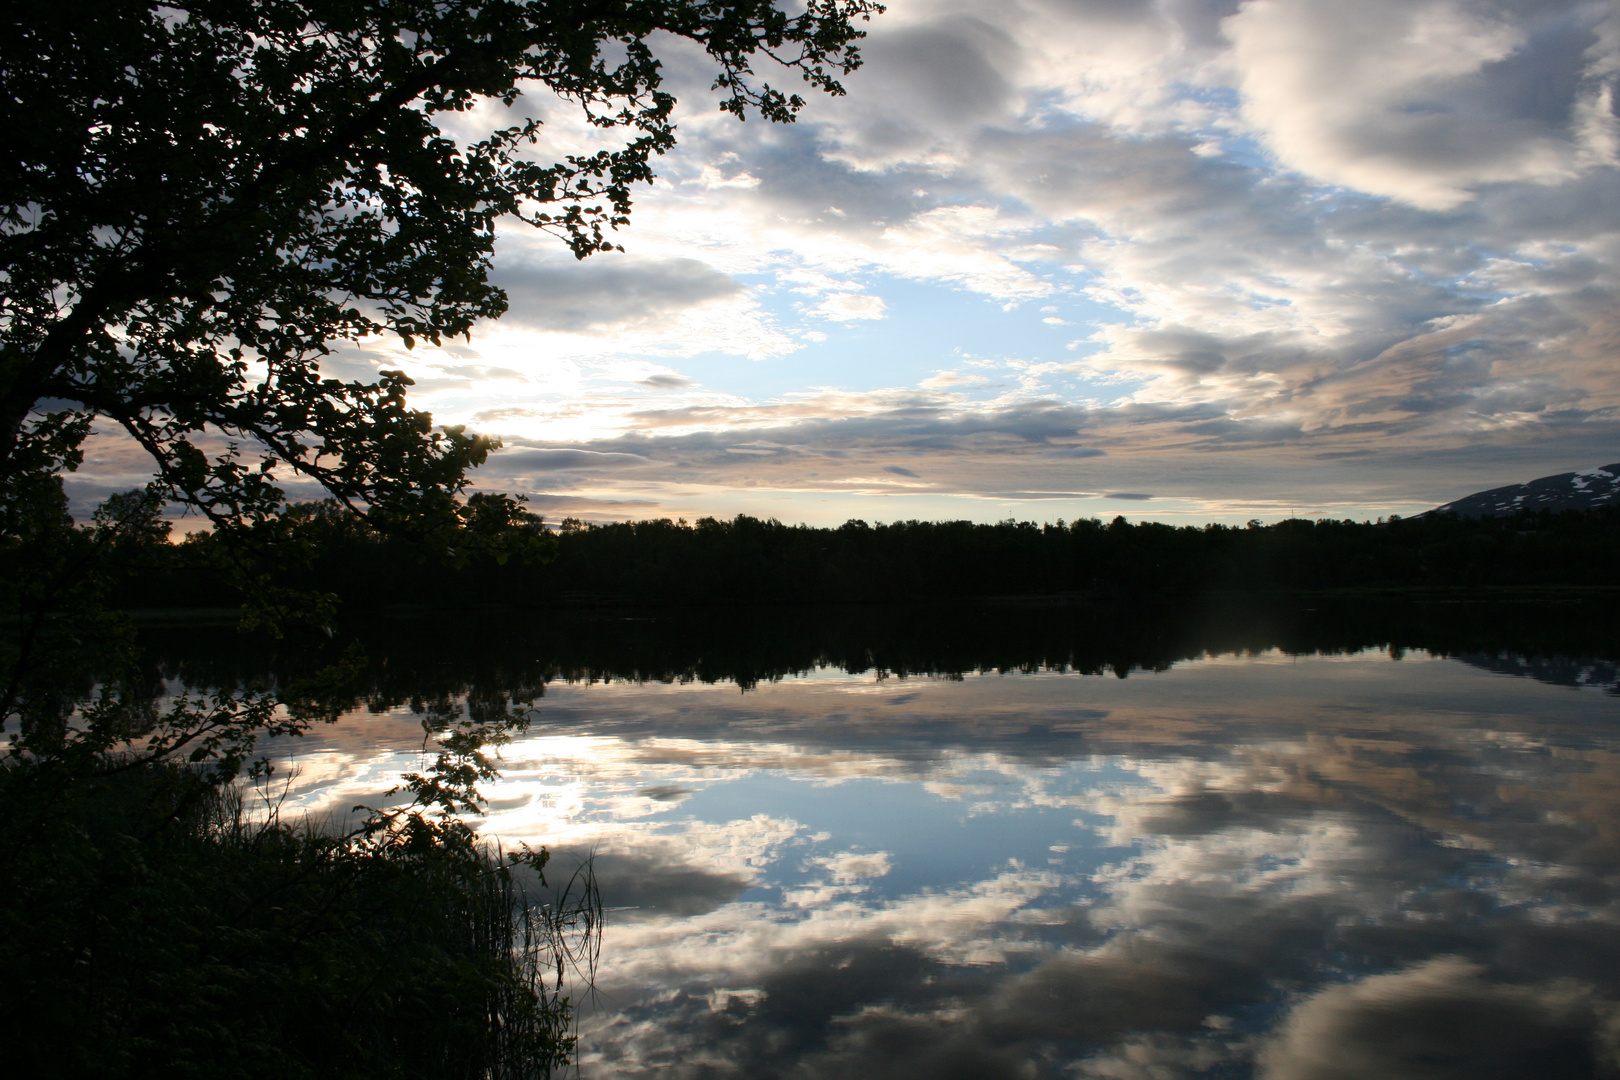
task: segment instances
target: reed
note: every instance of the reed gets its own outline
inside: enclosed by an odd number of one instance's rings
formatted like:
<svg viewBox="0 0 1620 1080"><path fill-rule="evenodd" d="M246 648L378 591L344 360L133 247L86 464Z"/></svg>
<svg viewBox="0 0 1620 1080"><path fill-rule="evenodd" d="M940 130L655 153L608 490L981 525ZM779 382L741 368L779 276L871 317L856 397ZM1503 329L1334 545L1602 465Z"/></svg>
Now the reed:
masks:
<svg viewBox="0 0 1620 1080"><path fill-rule="evenodd" d="M14 758L0 772L0 1016L13 1075L128 1077L152 1076L526 1078L546 1077L569 1061L574 1043L568 981L593 959L600 905L588 875L548 901L511 868L510 861L463 829L406 828L344 832L329 824L285 820L274 803L252 808L241 787L215 787L182 766L153 765L124 769L111 759L99 775L59 783Z"/></svg>

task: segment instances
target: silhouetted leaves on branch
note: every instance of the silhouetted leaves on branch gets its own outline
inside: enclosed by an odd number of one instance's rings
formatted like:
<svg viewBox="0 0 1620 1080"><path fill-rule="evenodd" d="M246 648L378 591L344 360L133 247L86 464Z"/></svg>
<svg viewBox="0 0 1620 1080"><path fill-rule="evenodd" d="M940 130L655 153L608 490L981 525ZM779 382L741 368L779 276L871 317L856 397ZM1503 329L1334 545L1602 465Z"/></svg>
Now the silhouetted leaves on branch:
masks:
<svg viewBox="0 0 1620 1080"><path fill-rule="evenodd" d="M251 604L250 620L279 631L292 619L330 625L331 590L303 589L290 581L333 516L352 517L363 534L406 538L418 558L502 563L546 558L555 541L516 500L497 494L466 495L467 473L499 444L411 409L406 375L383 370L374 381L334 379L321 366L337 350L378 338L438 344L504 312L507 298L488 278L498 225L516 221L552 235L581 258L609 249L656 157L674 145L673 106L656 48L683 38L708 55L722 110L789 122L805 102L755 76L761 57L804 86L840 94L837 78L859 64L860 23L882 7L865 0L816 0L788 11L769 0L581 0L577 2L378 0L200 0L196 3L22 0L0 35L0 105L14 165L0 173L0 536L9 558L1 616L24 628L7 658L12 682L41 675L51 630L103 622L90 597L107 583L100 561L117 528L78 528L65 517L59 478L78 467L95 425L120 430L148 453L157 476L142 504L178 503L210 521L215 540L184 573L212 571ZM599 149L549 152L540 112L573 107L602 138ZM319 522L285 505L286 480L315 481L330 496ZM62 684L61 705L85 688L82 673ZM20 717L16 687L3 700L5 722Z"/></svg>
<svg viewBox="0 0 1620 1080"><path fill-rule="evenodd" d="M654 45L685 38L708 53L723 110L787 122L805 102L756 78L752 65L764 56L809 86L839 94L838 76L858 65L859 22L881 7L865 0L814 0L792 15L769 0L583 0L572 2L377 0L200 0L194 3L21 0L0 37L0 105L14 165L0 173L0 498L26 477L74 469L94 420L116 424L152 456L163 492L222 526L268 518L282 506L278 476L316 480L344 507L392 528L458 529L465 476L497 443L457 428L440 429L406 402L407 376L385 371L373 382L331 379L319 365L339 344L383 336L437 344L505 311L506 296L487 279L498 223L516 220L555 236L581 258L614 247L609 234L629 220L632 188L653 178L652 160L674 145L673 105ZM602 134L603 148L546 159L543 123L525 111L522 94L537 91L574 107ZM479 134L462 135L479 108L494 112Z"/></svg>

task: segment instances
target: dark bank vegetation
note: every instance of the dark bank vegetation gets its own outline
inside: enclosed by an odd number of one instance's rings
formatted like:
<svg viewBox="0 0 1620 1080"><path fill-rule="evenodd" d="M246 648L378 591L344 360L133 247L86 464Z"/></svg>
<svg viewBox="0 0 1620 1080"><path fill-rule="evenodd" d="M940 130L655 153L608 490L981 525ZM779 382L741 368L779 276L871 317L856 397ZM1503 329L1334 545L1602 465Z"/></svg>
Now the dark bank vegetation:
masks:
<svg viewBox="0 0 1620 1080"><path fill-rule="evenodd" d="M1151 522L1081 520L1071 523L849 522L838 528L814 528L752 518L642 521L595 526L565 519L551 560L469 557L456 563L432 545L383 535L328 505L295 507L288 536L308 558L290 578L309 589L330 591L355 606L630 602L659 604L858 603L1020 596L1078 596L1096 599L1183 598L1223 590L1487 589L1509 587L1611 587L1620 561L1620 509L1476 519L1434 515L1378 522L1289 520L1270 525L1181 527ZM215 579L193 569L209 564L212 540L203 535L173 549L153 551L153 572L128 582L118 596L129 607L208 607L235 600Z"/></svg>
<svg viewBox="0 0 1620 1080"><path fill-rule="evenodd" d="M250 653L269 641L300 650L301 666L272 676L175 687L163 679L126 616L108 605L109 593L172 555L161 501L145 491L114 497L82 526L69 518L59 482L44 481L24 499L0 503L0 709L9 745L0 769L0 1022L9 1062L29 1076L540 1077L568 1059L570 1005L560 985L573 932L594 933L594 909L529 901L512 875L533 882L547 855L523 849L502 860L457 815L481 805L478 784L495 776L491 751L526 723L522 702L495 710L447 706L425 719L424 768L405 777L387 805L358 813L351 832L241 812L239 776L270 782L263 739L296 736L354 706L368 663L355 643L321 632L317 606L302 620L263 618L291 589L256 606L256 634L215 633ZM237 567L241 551L219 547L220 569Z"/></svg>
<svg viewBox="0 0 1620 1080"><path fill-rule="evenodd" d="M508 866L494 854L411 827L341 833L244 807L241 788L222 788L188 768L127 762L63 788L14 761L0 768L0 971L0 1014L13 1037L6 1039L8 1070L28 1077L378 1077L462 1078L539 1077L566 1061L572 1044L568 1002L556 980L559 949L579 933L590 908L528 904Z"/></svg>

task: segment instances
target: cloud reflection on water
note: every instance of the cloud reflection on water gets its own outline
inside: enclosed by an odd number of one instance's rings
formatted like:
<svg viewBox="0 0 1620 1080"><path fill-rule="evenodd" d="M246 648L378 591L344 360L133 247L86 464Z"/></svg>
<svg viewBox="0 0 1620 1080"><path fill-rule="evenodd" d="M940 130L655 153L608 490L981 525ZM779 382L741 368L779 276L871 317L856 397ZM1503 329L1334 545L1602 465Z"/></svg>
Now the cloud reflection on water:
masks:
<svg viewBox="0 0 1620 1080"><path fill-rule="evenodd" d="M593 851L611 915L597 1004L584 1021L585 1075L703 1077L1180 1077L1218 1070L1270 1080L1606 1075L1620 1068L1620 861L1620 745L1615 698L1419 655L1304 658L1273 654L1195 662L1130 680L1051 674L898 680L824 672L739 694L726 685L552 685L531 736L510 747L486 827L507 842L549 843L567 861ZM301 761L289 799L312 810L340 809L387 785L421 741L412 715L349 719Z"/></svg>

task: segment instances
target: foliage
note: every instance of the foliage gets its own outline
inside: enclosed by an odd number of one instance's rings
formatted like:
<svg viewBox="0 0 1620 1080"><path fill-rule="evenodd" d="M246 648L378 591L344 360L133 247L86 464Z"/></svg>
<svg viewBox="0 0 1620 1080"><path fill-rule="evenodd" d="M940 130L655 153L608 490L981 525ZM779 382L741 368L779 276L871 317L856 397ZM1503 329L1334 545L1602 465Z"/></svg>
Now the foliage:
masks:
<svg viewBox="0 0 1620 1080"><path fill-rule="evenodd" d="M430 534L465 531L464 477L497 443L457 428L439 429L405 401L409 378L386 370L372 383L323 376L320 364L337 346L383 335L440 343L505 310L506 298L487 278L498 224L511 219L555 235L581 257L613 247L608 235L628 221L633 187L652 178L652 160L674 145L673 104L654 45L684 38L712 60L722 109L790 121L805 102L756 78L752 64L764 56L812 87L840 94L837 77L859 64L857 24L881 7L866 0L812 0L792 15L769 0L468 0L90 0L76 4L18 0L0 37L0 110L15 163L0 178L0 503L17 498L18 487L77 466L94 420L116 424L153 457L162 491L222 527L271 519L284 501L277 479L291 474L321 483L337 502L379 526ZM525 90L577 107L610 145L546 162L542 121L518 108Z"/></svg>
<svg viewBox="0 0 1620 1080"><path fill-rule="evenodd" d="M577 938L591 936L597 913L590 895L547 908L528 901L505 862L476 848L464 826L415 819L405 827L345 835L244 812L239 788L222 788L186 769L148 763L79 781L41 805L39 771L13 763L0 769L0 802L7 828L0 836L0 1003L9 1066L21 1075L161 1076L494 1078L543 1076L566 1061L572 1044L569 1004L558 979ZM544 857L524 856L534 870L544 868Z"/></svg>
<svg viewBox="0 0 1620 1080"><path fill-rule="evenodd" d="M580 257L611 248L610 233L628 221L632 191L674 141L673 105L655 49L684 39L708 56L723 110L789 122L805 102L757 78L752 65L764 57L814 89L841 94L837 77L859 65L859 23L881 7L866 0L812 0L792 14L769 0L472 0L199 0L57 4L23 0L0 37L0 113L11 136L15 167L0 172L0 613L6 629L0 723L21 726L13 753L93 757L123 744L217 762L223 777L251 758L255 733L296 731L330 711L330 687L267 687L154 710L125 626L100 603L111 580L139 578L133 555L183 578L208 578L248 605L247 624L280 633L299 620L330 630L334 593L298 577L331 535L347 527L356 541L403 537L418 562L531 562L549 557L556 541L516 499L466 492L467 474L498 444L411 409L402 372L346 383L321 371L333 351L381 336L440 343L505 310L506 298L488 277L498 224L514 220L554 235ZM152 457L158 480L145 491L115 498L84 528L69 520L60 480L80 462L95 423L116 425ZM550 156L539 113L556 103L577 109L602 135L603 149ZM213 541L165 551L159 507L175 501L213 523ZM328 503L288 508L280 483L293 476L325 487ZM94 681L97 701L74 713Z"/></svg>
<svg viewBox="0 0 1620 1080"><path fill-rule="evenodd" d="M232 779L251 758L260 737L297 734L340 713L355 658L351 655L299 681L278 686L228 687L200 695L185 693L163 702L161 685L141 659L128 617L105 606L106 592L114 583L173 563L160 498L148 489L111 497L84 527L71 521L58 478L36 478L25 498L3 504L7 528L0 535L0 720L15 731L8 750L13 762L49 764L48 773L74 778L106 772L109 755L122 755L120 769L171 757L210 767L219 782Z"/></svg>
<svg viewBox="0 0 1620 1080"><path fill-rule="evenodd" d="M128 745L143 759L179 754L229 776L251 759L259 735L296 733L340 707L341 663L310 686L232 687L158 708L123 621L103 605L108 587L159 569L188 589L205 580L247 605L246 625L281 634L300 621L330 632L336 591L304 572L339 533L355 544L397 538L417 563L528 563L549 557L556 541L516 499L466 492L467 475L497 444L411 409L403 373L344 383L321 372L334 350L380 336L440 343L505 310L505 295L488 280L497 225L511 219L555 235L581 258L605 249L676 132L655 44L694 42L714 64L722 109L788 122L805 102L756 79L752 65L764 56L813 88L840 94L837 76L859 65L859 22L881 8L865 0L812 0L793 15L768 0L472 0L215 0L62 4L23 0L0 37L0 113L11 136L15 167L0 172L0 582L0 726L18 725L13 755L68 761L94 775L98 756ZM144 491L114 498L84 527L70 520L60 478L77 467L96 422L114 424L150 454L158 479ZM606 146L547 162L542 121L519 108L525 91L580 109ZM437 806L463 805L481 768L473 740L499 733L488 724L447 734L452 760L418 793ZM159 510L175 501L213 523L209 542L169 546ZM318 482L331 499L290 509L279 484L288 476Z"/></svg>
<svg viewBox="0 0 1620 1080"><path fill-rule="evenodd" d="M906 521L874 525L855 520L830 530L755 519L640 522L563 530L556 560L528 575L542 595L582 594L626 599L739 602L770 600L862 601L1067 594L1097 597L1194 596L1216 589L1609 585L1608 569L1620 556L1620 509L1594 513L1528 514L1506 518L1466 519L1436 515L1385 522L1288 520L1269 526L1173 526L1166 523L1086 520L1045 524Z"/></svg>
<svg viewBox="0 0 1620 1080"><path fill-rule="evenodd" d="M417 605L552 603L672 603L706 605L890 602L1057 594L1094 599L1189 598L1215 590L1610 586L1610 568L1620 561L1620 508L1593 512L1529 513L1503 518L1461 518L1439 515L1383 522L1287 520L1268 526L1189 526L1089 519L1041 525L1029 522L848 522L838 528L817 528L752 518L642 521L595 525L564 520L554 561L503 566L486 557L441 570L422 565L416 548L400 539L333 529L312 542L315 555L303 586L338 590L349 603L375 609L398 601L388 583L410 567ZM155 575L125 600L142 604L160 601L164 578Z"/></svg>
<svg viewBox="0 0 1620 1080"><path fill-rule="evenodd" d="M498 1076L542 1076L570 1054L569 1005L560 981L575 938L594 935L594 908L533 908L456 814L480 806L477 784L494 776L492 752L528 721L525 705L505 698L462 717L454 707L424 708L427 766L405 778L394 804L366 812L357 831L342 835L243 817L230 782L242 771L267 779L262 739L295 736L354 707L364 657L318 634L280 637L308 660L300 670L178 686L143 658L131 619L105 605L108 588L186 559L235 554L225 545L170 545L159 498L149 491L114 497L83 527L69 519L58 479L36 485L33 505L7 504L15 528L0 537L1 716L14 732L0 772L0 1007L11 1061L29 1075ZM525 851L517 860L538 872L546 853Z"/></svg>

